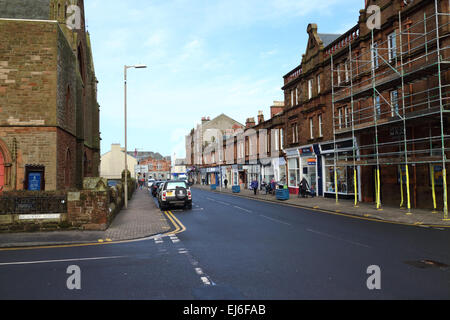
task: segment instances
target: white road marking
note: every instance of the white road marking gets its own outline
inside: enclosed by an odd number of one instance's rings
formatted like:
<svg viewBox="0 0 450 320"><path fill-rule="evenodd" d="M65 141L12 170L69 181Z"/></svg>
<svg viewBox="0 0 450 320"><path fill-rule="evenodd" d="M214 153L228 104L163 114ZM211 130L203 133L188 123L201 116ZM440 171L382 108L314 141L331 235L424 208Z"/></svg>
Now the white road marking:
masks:
<svg viewBox="0 0 450 320"><path fill-rule="evenodd" d="M230 206L231 204L225 202L219 201L217 201L218 203L223 205Z"/></svg>
<svg viewBox="0 0 450 320"><path fill-rule="evenodd" d="M199 275L203 275L203 272L201 268L195 268L196 273Z"/></svg>
<svg viewBox="0 0 450 320"><path fill-rule="evenodd" d="M104 257L84 258L71 259L53 260L32 261L24 262L18 262L0 263L0 266L13 265L26 265L33 264L54 263L66 262L85 261L101 260L112 259L118 259L127 257L125 256L113 256L111 257Z"/></svg>
<svg viewBox="0 0 450 320"><path fill-rule="evenodd" d="M209 285L211 285L211 283L207 277L201 277L201 281L202 280L204 284Z"/></svg>
<svg viewBox="0 0 450 320"><path fill-rule="evenodd" d="M211 201L215 202L217 201L211 198L206 198Z"/></svg>
<svg viewBox="0 0 450 320"><path fill-rule="evenodd" d="M286 222L273 218L263 215L260 215L260 216L273 221L276 222L287 225L291 226L293 225Z"/></svg>
<svg viewBox="0 0 450 320"><path fill-rule="evenodd" d="M249 213L252 213L252 211L236 206L233 206L234 208L245 211Z"/></svg>
<svg viewBox="0 0 450 320"><path fill-rule="evenodd" d="M327 237L338 240L347 242L355 245L360 246L367 248L370 248L370 246L356 242L349 240L333 236L329 234L325 233L324 233L310 229L307 229L307 231L313 233Z"/></svg>

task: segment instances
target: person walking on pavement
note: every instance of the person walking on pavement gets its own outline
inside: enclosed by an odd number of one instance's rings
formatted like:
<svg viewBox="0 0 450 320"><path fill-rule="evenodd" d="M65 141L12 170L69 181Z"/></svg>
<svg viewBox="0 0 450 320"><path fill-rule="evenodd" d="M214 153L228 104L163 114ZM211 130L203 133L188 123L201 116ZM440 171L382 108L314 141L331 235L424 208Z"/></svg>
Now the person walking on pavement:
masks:
<svg viewBox="0 0 450 320"><path fill-rule="evenodd" d="M225 177L224 183L225 187L225 189L227 189L228 181Z"/></svg>
<svg viewBox="0 0 450 320"><path fill-rule="evenodd" d="M309 185L306 179L303 177L302 181L301 181L299 186L301 195L302 199L303 198L307 197L307 192L309 188Z"/></svg>
<svg viewBox="0 0 450 320"><path fill-rule="evenodd" d="M271 189L271 193L274 194L275 194L276 186L275 180L272 178L270 185Z"/></svg>
<svg viewBox="0 0 450 320"><path fill-rule="evenodd" d="M254 195L256 195L258 187L258 182L255 178L255 180L253 180L251 184L251 188L253 189L254 193Z"/></svg>

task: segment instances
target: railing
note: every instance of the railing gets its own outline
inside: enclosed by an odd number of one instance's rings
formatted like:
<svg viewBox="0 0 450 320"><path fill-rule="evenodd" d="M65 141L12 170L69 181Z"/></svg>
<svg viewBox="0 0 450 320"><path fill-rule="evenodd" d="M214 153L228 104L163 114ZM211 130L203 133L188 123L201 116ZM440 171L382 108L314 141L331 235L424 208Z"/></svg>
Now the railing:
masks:
<svg viewBox="0 0 450 320"><path fill-rule="evenodd" d="M0 215L13 214L37 214L60 213L67 213L67 195L57 195L59 196L51 195L36 196L20 195L5 195L0 197Z"/></svg>
<svg viewBox="0 0 450 320"><path fill-rule="evenodd" d="M359 37L359 28L360 27L356 26L351 29L344 35L342 36L330 45L326 51L325 50L324 58L326 58L330 55L333 54L342 48L346 47L352 42Z"/></svg>
<svg viewBox="0 0 450 320"><path fill-rule="evenodd" d="M285 85L292 81L293 80L299 77L302 73L302 66L299 66L293 70L285 76L284 81Z"/></svg>

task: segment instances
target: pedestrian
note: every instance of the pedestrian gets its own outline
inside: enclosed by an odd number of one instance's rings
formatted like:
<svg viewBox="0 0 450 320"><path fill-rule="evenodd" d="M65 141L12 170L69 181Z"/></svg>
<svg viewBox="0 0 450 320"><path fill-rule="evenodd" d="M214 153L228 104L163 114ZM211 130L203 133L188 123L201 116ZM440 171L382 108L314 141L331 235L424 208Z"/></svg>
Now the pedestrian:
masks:
<svg viewBox="0 0 450 320"><path fill-rule="evenodd" d="M202 185L205 185L205 178L202 178Z"/></svg>
<svg viewBox="0 0 450 320"><path fill-rule="evenodd" d="M257 180L255 180L257 179L253 180L251 184L251 188L253 189L254 193L255 196L257 193L258 185L259 185Z"/></svg>
<svg viewBox="0 0 450 320"><path fill-rule="evenodd" d="M226 177L224 181L225 189L227 189L228 181Z"/></svg>
<svg viewBox="0 0 450 320"><path fill-rule="evenodd" d="M301 195L302 199L303 198L307 197L307 192L309 188L309 185L306 179L303 177L302 181L300 182L299 187Z"/></svg>
<svg viewBox="0 0 450 320"><path fill-rule="evenodd" d="M315 184L312 184L310 190L311 197L314 198L316 194L315 188Z"/></svg>
<svg viewBox="0 0 450 320"><path fill-rule="evenodd" d="M276 183L274 179L272 178L270 185L271 187L271 191L274 195L275 193L276 187Z"/></svg>

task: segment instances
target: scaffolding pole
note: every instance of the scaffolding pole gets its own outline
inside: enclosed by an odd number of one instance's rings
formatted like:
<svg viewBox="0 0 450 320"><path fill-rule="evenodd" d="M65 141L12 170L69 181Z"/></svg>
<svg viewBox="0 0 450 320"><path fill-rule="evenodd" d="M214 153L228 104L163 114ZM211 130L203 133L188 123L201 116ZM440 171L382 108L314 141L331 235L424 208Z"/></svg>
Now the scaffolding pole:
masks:
<svg viewBox="0 0 450 320"><path fill-rule="evenodd" d="M445 126L450 112L450 86L442 77L450 71L450 63L448 53L450 46L444 39L448 39L450 26L448 12L439 13L439 4L446 5L446 0L434 0L434 15L432 11L433 1L427 1L428 9L422 11L416 21L412 21L403 14L403 9L398 12L398 28L382 41L376 41L376 31L371 29L368 41L372 42L370 50L355 51L355 40L350 33L344 46L346 52L331 50L332 111L333 115L334 168L334 187L336 194L336 202L339 203L338 186L338 167L347 170L347 185L351 184L351 171L353 171L354 201L356 207L361 196L358 187L362 182L358 180L358 169L371 166L373 170L374 191L376 208L382 210L381 169L385 175L398 170L400 179L401 206L407 208L407 214L411 214L412 203L417 197L411 193L419 184L411 179L410 171L413 166L415 178L417 170L430 176L433 212L441 208L441 203L436 196L441 190L440 184L436 185L436 176L442 172L435 167L442 164L443 218L448 220L448 192L446 168L450 137ZM350 78L335 83L334 72L338 72L341 80L339 67L334 68L347 53L351 69L345 68L345 73L350 72ZM349 138L351 133L352 147L337 150L339 138ZM383 179L385 186L382 190L392 190L394 183ZM365 133L372 141L360 138ZM337 114L342 109L345 113L345 123L341 112ZM350 151L353 157L350 162ZM427 186L420 184L421 189ZM408 13L411 18L415 16Z"/></svg>
<svg viewBox="0 0 450 320"><path fill-rule="evenodd" d="M444 215L444 220L450 220L448 217L447 189L446 176L446 156L445 152L444 129L443 110L443 106L442 97L443 99L442 90L441 67L440 43L439 22L438 5L438 1L435 0L435 8L436 30L436 41L437 55L438 63L437 61L438 71L439 92L440 100L439 98L440 104L440 110L441 132L441 138L442 136L441 143L442 154L443 190L443 195L444 209L443 207Z"/></svg>
<svg viewBox="0 0 450 320"><path fill-rule="evenodd" d="M335 112L334 91L334 69L333 54L331 54L331 73L332 93L332 102L333 122L333 134L334 154L334 185L335 185L334 189L336 196L336 204L340 203L339 202L338 190L337 175L337 160L336 139L336 130L334 120Z"/></svg>

